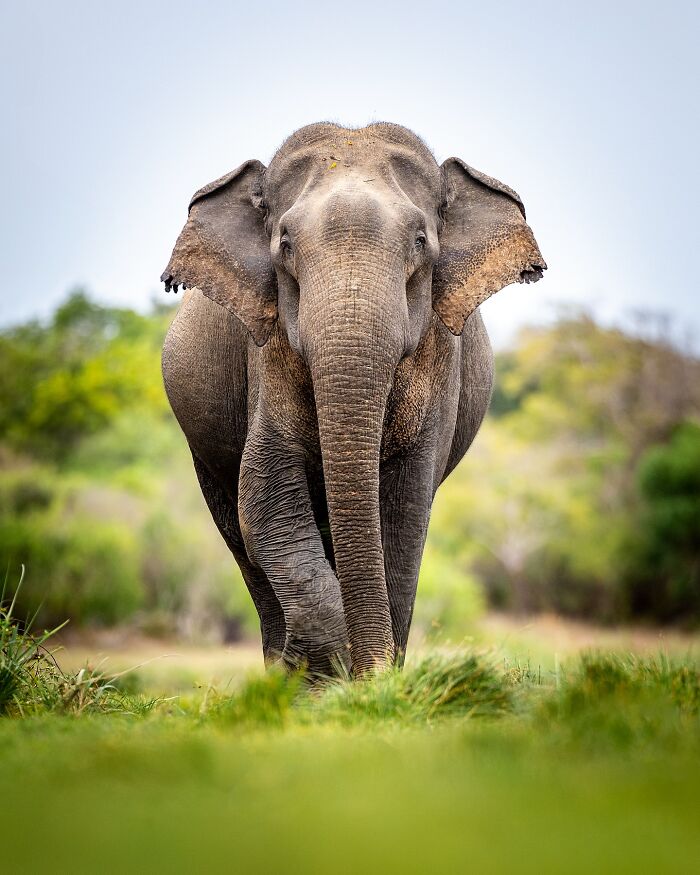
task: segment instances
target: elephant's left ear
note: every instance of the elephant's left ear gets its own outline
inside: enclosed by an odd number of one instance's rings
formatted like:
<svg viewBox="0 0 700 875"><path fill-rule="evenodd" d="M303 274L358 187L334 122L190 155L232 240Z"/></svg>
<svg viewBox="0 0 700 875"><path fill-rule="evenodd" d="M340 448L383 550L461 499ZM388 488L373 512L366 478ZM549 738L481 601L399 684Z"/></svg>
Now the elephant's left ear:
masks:
<svg viewBox="0 0 700 875"><path fill-rule="evenodd" d="M197 287L208 297L235 314L247 329L257 345L262 346L269 337L277 317L277 289L275 272L271 261L269 239L265 231L262 204L262 184L265 168L258 160L249 160L232 172L196 192L190 203L188 220L178 238L168 265L160 278L169 290L181 284L187 287Z"/></svg>
<svg viewBox="0 0 700 875"><path fill-rule="evenodd" d="M487 298L512 282L536 282L547 267L531 230L525 219L525 209L517 193L502 183L475 170L456 157L443 162L441 169L447 193L447 202L440 242L440 255L433 274L433 307L444 324L455 335L461 334L467 317Z"/></svg>

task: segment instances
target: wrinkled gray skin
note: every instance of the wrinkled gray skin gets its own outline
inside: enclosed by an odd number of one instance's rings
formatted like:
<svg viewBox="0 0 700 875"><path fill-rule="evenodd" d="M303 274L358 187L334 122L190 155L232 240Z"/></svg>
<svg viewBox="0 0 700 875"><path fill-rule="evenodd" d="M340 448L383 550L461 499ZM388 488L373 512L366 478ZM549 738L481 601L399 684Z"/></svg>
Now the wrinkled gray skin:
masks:
<svg viewBox="0 0 700 875"><path fill-rule="evenodd" d="M265 661L306 662L312 673L333 674L343 662L356 676L404 656L434 492L468 449L486 412L492 388L492 353L477 305L509 282L538 280L545 266L515 191L451 158L439 167L425 145L406 128L382 123L354 131L323 123L302 128L284 143L267 168L253 160L197 193L163 279L168 287L194 287L167 334L162 367L169 400L189 443L203 493L215 521L241 569L260 616Z"/></svg>

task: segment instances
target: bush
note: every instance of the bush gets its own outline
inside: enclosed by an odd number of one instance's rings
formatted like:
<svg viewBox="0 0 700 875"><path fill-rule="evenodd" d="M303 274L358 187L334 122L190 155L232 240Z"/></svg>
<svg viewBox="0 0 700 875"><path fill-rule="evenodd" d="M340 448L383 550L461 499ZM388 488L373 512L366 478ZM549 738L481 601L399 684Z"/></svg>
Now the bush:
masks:
<svg viewBox="0 0 700 875"><path fill-rule="evenodd" d="M8 518L14 516L22 516L33 511L47 510L53 503L57 494L57 487L56 478L44 469L33 466L25 466L10 470L4 471L0 477L0 518Z"/></svg>
<svg viewBox="0 0 700 875"><path fill-rule="evenodd" d="M700 426L692 421L680 426L667 444L652 447L641 457L638 469L638 487L643 502L635 534L630 543L626 578L629 615L645 616L664 621L683 620L687 623L700 623Z"/></svg>
<svg viewBox="0 0 700 875"><path fill-rule="evenodd" d="M484 598L482 589L475 576L429 542L425 550L420 571L414 621L425 632L438 632L442 635L462 637L473 623L480 617L484 609Z"/></svg>
<svg viewBox="0 0 700 875"><path fill-rule="evenodd" d="M27 568L27 580L17 601L17 612L28 615L31 606L40 605L37 620L44 625L54 624L69 616L75 624L94 623L112 625L129 618L144 603L140 576L138 543L126 526L79 518L63 521L51 515L30 515L22 518L11 518L0 521L0 554L7 557L13 569L24 563Z"/></svg>
<svg viewBox="0 0 700 875"><path fill-rule="evenodd" d="M169 315L160 311L149 317L124 309L103 307L89 300L83 291L77 289L56 312L48 326L35 322L1 332L0 337L0 433L6 443L25 452L29 450L45 459L64 461L86 435L98 433L111 425L126 408L165 415L169 413L160 375L159 352Z"/></svg>
<svg viewBox="0 0 700 875"><path fill-rule="evenodd" d="M112 485L110 475L61 474L50 469L15 461L14 467L0 474L0 561L17 569L22 562L27 566L27 579L17 606L22 611L40 603L39 621L46 626L70 616L72 624L110 624L137 620L143 628L166 635L177 632L193 639L233 640L259 630L257 613L231 555L205 511L198 508L199 497L193 473L191 483L183 485L178 471L172 484L150 473L150 482L139 479L134 491ZM168 491L177 489L179 502L168 502ZM187 507L193 498L194 512Z"/></svg>

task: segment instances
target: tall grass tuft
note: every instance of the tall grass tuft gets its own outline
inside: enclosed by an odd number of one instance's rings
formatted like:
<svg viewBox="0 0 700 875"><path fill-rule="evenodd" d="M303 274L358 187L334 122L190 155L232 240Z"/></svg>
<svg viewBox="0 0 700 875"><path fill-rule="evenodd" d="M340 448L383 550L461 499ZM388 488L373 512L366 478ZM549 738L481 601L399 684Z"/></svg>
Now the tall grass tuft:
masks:
<svg viewBox="0 0 700 875"><path fill-rule="evenodd" d="M281 727L290 724L321 724L358 726L363 724L395 722L409 725L429 723L449 717L498 716L513 710L518 687L528 682L529 675L504 670L488 655L467 651L447 653L434 652L403 670L392 668L359 680L344 678L312 683L300 671L288 675L281 671L272 671L263 676L252 676L232 694L226 695L210 689L199 712L203 718L225 725L240 727Z"/></svg>
<svg viewBox="0 0 700 875"><path fill-rule="evenodd" d="M562 673L560 686L543 699L535 713L542 728L546 727L551 742L555 739L594 751L603 751L608 749L625 750L645 746L658 750L663 746L670 750L682 745L693 745L700 741L700 670L696 662L690 658L680 663L663 654L656 656L623 655L612 653L590 652L582 654L575 664Z"/></svg>
<svg viewBox="0 0 700 875"><path fill-rule="evenodd" d="M59 671L52 654L46 647L46 642L61 627L36 635L30 634L34 617L24 623L14 617L16 599L24 578L24 565L12 600L8 604L5 598L7 580L5 580L0 598L0 716L16 712L23 713L25 708L47 703L55 674Z"/></svg>
<svg viewBox="0 0 700 875"><path fill-rule="evenodd" d="M349 724L361 723L370 720L426 723L449 717L498 716L510 711L514 708L516 687L511 677L502 672L491 656L469 651L459 651L451 653L432 653L402 671L391 669L359 681L342 681L331 683L311 699L311 711L315 718Z"/></svg>
<svg viewBox="0 0 700 875"><path fill-rule="evenodd" d="M24 579L24 565L20 578L11 601L5 598L7 579L0 594L0 716L25 716L48 712L79 713L98 711L144 714L151 710L160 700L156 699L146 700L123 693L116 684L121 675L109 676L98 668L84 667L74 674L64 674L55 657L55 653L47 646L50 640L68 621L50 630L34 634L33 627L36 615L23 622L14 616L17 596Z"/></svg>
<svg viewBox="0 0 700 875"><path fill-rule="evenodd" d="M609 707L611 702L636 701L652 696L665 698L684 713L696 714L700 708L700 668L690 660L679 665L664 654L656 656L621 655L613 653L588 652L581 655L578 666L566 679L558 701L559 708L571 715L605 703Z"/></svg>
<svg viewBox="0 0 700 875"><path fill-rule="evenodd" d="M299 672L289 674L279 669L270 670L264 675L250 677L237 691L230 695L213 693L207 696L201 710L202 714L222 724L232 726L284 727L289 717L293 703L299 696L303 682L303 674Z"/></svg>

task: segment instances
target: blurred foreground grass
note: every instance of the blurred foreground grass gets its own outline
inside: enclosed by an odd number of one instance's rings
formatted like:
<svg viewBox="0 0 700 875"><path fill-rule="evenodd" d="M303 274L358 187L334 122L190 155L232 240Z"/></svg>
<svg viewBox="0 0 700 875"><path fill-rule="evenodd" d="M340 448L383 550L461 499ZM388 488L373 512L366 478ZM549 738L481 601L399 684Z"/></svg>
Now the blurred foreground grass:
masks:
<svg viewBox="0 0 700 875"><path fill-rule="evenodd" d="M3 872L288 872L292 873L563 872L692 872L700 856L700 716L700 675L689 639L672 639L664 652L615 654L612 650L575 653L586 641L582 628L559 659L553 657L558 635L538 634L543 663L528 660L530 629L504 631L495 620L482 636L505 644L506 651L471 647L432 649L414 655L403 674L390 673L367 683L338 683L310 693L301 681L250 669L251 652L219 649L201 650L179 682L189 690L136 713L40 713L24 719L0 718L0 796L3 800ZM134 672L130 700L146 702L158 689L152 667L168 665L166 658ZM145 641L119 651L121 664L148 651ZM74 671L80 650L57 654L66 673ZM651 636L638 642L642 652L653 646ZM609 648L630 642L606 636Z"/></svg>

